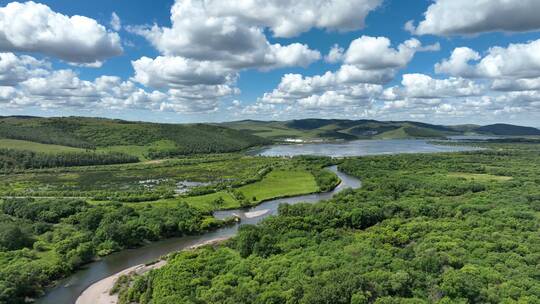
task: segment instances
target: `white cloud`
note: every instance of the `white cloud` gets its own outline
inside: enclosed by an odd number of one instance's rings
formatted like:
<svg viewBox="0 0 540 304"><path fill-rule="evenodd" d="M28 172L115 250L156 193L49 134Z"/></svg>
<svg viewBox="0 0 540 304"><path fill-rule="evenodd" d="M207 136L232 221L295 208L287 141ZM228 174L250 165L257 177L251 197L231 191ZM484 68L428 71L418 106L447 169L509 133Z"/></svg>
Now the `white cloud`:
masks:
<svg viewBox="0 0 540 304"><path fill-rule="evenodd" d="M474 69L470 64L471 61L475 61L481 58L480 54L473 50L467 47L460 47L455 49L454 50L449 59L446 59L439 63L435 64L435 71L438 73L445 73L451 75L463 77L475 77L476 73Z"/></svg>
<svg viewBox="0 0 540 304"><path fill-rule="evenodd" d="M144 36L164 55L182 57L200 61L212 61L222 66L237 70L251 68L269 69L294 66L306 66L322 57L317 50L312 50L306 45L295 43L289 45L271 44L267 39L264 33L265 25L254 22L235 14L241 4L230 2L218 1L188 0L186 1L176 1L171 10L171 19L172 27L160 27L156 25L150 28L140 27L130 28L131 31ZM234 3L235 11L228 11Z"/></svg>
<svg viewBox="0 0 540 304"><path fill-rule="evenodd" d="M540 78L531 78L529 79L497 79L492 82L492 89L498 91L540 91Z"/></svg>
<svg viewBox="0 0 540 304"><path fill-rule="evenodd" d="M402 87L394 87L386 89L384 95L389 99L416 98L425 99L435 99L451 97L480 96L486 89L482 86L477 84L473 81L461 78L435 79L427 75L421 74L403 74Z"/></svg>
<svg viewBox="0 0 540 304"><path fill-rule="evenodd" d="M111 16L110 25L112 29L116 31L120 31L122 27L121 19L120 18L116 13L117 12L112 12Z"/></svg>
<svg viewBox="0 0 540 304"><path fill-rule="evenodd" d="M540 39L526 43L516 44L510 44L506 48L497 46L490 48L485 56L480 56L480 54L471 49L464 47L455 49L450 57L435 65L435 69L437 73L443 73L459 77L474 78L480 78L492 80L492 89L500 91L513 91L536 90L540 89L540 45Z"/></svg>
<svg viewBox="0 0 540 304"><path fill-rule="evenodd" d="M97 65L105 59L119 55L123 52L119 37L117 33L107 31L105 27L99 24L93 19L77 15L70 17L52 11L48 6L30 1L25 3L13 2L8 4L4 7L0 7L0 51L15 51L34 52L56 57L68 62Z"/></svg>
<svg viewBox="0 0 540 304"><path fill-rule="evenodd" d="M163 91L148 91L138 87L132 80L125 81L115 76L102 76L92 80L82 80L76 72L70 69L52 70L50 63L27 56L18 57L10 53L0 53L0 103L11 108L21 108L29 106L35 106L43 108L106 109L145 109L157 111L173 111L185 113L196 113L214 111L218 108L220 98L238 93L237 89L224 85L183 85L179 84L177 88L167 87Z"/></svg>
<svg viewBox="0 0 540 304"><path fill-rule="evenodd" d="M382 0L263 0L241 1L201 0L185 1L191 3L187 4L191 7L195 3L203 5L206 9L209 17L235 17L243 23L269 28L276 37L290 38L314 28L343 31L363 29L365 19L369 13L381 5ZM188 5L178 5L178 10L185 9Z"/></svg>
<svg viewBox="0 0 540 304"><path fill-rule="evenodd" d="M159 88L176 88L193 85L217 85L221 84L232 83L235 78L235 74L233 70L227 68L209 61L198 61L189 59L182 57L175 57L159 56L154 59L143 57L135 61L132 61L132 65L135 71L134 79L145 86Z"/></svg>
<svg viewBox="0 0 540 304"><path fill-rule="evenodd" d="M344 55L344 63L354 65L361 69L368 70L392 68L401 68L405 67L415 54L421 47L421 43L416 39L410 39L401 44L395 50L391 46L391 41L385 37L377 37L363 36L354 40L353 40Z"/></svg>
<svg viewBox="0 0 540 304"><path fill-rule="evenodd" d="M38 60L30 56L23 55L21 56L17 56L12 53L0 53L0 86L13 86L31 77L42 75L48 72L45 69L49 67L48 63L44 61Z"/></svg>
<svg viewBox="0 0 540 304"><path fill-rule="evenodd" d="M421 51L425 49L417 39L407 40L396 48L392 48L390 40L384 37L375 37L363 36L351 42L347 50L340 50L339 46L334 46L331 52L333 61L338 59L344 63L335 71L329 71L324 74L308 77L298 74L287 74L283 76L278 87L271 92L266 93L259 99L259 103L278 104L293 104L297 106L313 108L320 107L335 107L347 105L363 106L367 108L371 106L371 101L382 93L383 89L382 85L392 80L398 70L405 67L417 51Z"/></svg>
<svg viewBox="0 0 540 304"><path fill-rule="evenodd" d="M330 50L328 54L328 55L325 56L325 61L329 63L336 63L342 61L344 56L344 48L340 47L339 45L335 44Z"/></svg>
<svg viewBox="0 0 540 304"><path fill-rule="evenodd" d="M441 35L468 35L489 32L516 32L535 31L540 29L540 18L538 18L538 11L540 11L540 2L536 0L483 0L479 1L463 0L435 0L435 3L431 4L424 14L425 19L415 28L412 22L407 23L406 28L410 31L420 35L428 34Z"/></svg>

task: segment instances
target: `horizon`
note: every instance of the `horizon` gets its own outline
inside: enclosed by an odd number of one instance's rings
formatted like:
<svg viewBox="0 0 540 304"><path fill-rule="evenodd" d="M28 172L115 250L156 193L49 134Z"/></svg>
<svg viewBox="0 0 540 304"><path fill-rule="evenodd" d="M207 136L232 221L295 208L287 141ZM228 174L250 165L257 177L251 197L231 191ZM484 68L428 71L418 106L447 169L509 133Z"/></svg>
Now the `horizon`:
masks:
<svg viewBox="0 0 540 304"><path fill-rule="evenodd" d="M161 122L145 120L133 120L120 118L116 118L97 116L82 116L78 115L64 116L44 116L22 115L10 115L4 116L0 115L0 119L5 118L44 118L48 119L61 118L83 118L98 119L117 120L137 123L137 122L141 123L172 124L223 124L247 121L262 122L283 122L305 120L329 120L352 121L360 121L364 120L368 121L385 122L411 122L442 126L461 126L468 125L481 126L496 125L501 124L535 128L540 130L540 124L539 126L524 124L497 122L486 124L469 123L449 124L442 124L432 123L420 120L388 120L366 119L329 118L324 118L310 117L298 119L279 120L249 119L232 120L216 122L207 122L203 121L199 122Z"/></svg>
<svg viewBox="0 0 540 304"><path fill-rule="evenodd" d="M393 0L269 1L245 1L234 5L214 0L159 0L152 3L96 0L93 4L63 0L40 0L24 2L8 1L0 7L0 63L0 115L61 116L80 116L168 123L214 123L247 120L337 119L393 121L419 121L430 124L447 125L504 123L540 127L540 22L533 12L540 8L540 2L533 0L509 3L494 1L478 3L462 0L439 0L408 3Z"/></svg>

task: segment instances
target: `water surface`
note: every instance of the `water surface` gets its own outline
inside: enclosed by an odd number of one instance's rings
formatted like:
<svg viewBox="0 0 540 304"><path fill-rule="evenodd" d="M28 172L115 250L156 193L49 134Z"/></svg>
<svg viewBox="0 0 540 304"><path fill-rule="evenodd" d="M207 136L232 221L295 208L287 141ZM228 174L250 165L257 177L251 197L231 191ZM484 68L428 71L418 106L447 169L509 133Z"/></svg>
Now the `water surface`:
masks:
<svg viewBox="0 0 540 304"><path fill-rule="evenodd" d="M438 145L430 143L426 140L356 140L356 141L333 143L316 143L302 144L276 145L252 151L251 154L265 156L286 156L309 155L342 157L389 154L406 153L424 153L453 152L477 150L479 148L460 146L450 146Z"/></svg>

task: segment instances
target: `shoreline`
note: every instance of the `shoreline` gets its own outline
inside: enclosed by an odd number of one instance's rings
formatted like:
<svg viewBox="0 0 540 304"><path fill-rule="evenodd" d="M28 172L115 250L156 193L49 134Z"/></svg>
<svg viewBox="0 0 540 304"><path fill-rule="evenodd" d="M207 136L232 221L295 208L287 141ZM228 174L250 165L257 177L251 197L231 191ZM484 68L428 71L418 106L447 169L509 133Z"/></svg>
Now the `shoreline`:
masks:
<svg viewBox="0 0 540 304"><path fill-rule="evenodd" d="M119 278L124 275L129 275L134 273L140 275L152 270L159 269L167 264L167 259L162 259L157 262L149 265L143 264L136 265L123 270L103 279L92 284L80 294L75 303L76 304L114 304L118 303L118 293L110 294L110 292ZM231 238L229 237L221 237L199 243L188 247L179 251L193 250L205 246L219 244Z"/></svg>

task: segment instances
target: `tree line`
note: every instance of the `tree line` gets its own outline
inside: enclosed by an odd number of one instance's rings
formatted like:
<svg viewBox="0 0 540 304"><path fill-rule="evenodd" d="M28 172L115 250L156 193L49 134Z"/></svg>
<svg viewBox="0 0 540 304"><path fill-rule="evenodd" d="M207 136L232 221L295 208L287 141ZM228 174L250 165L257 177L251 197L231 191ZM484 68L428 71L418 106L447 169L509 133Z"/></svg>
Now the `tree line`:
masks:
<svg viewBox="0 0 540 304"><path fill-rule="evenodd" d="M16 170L35 169L60 167L81 166L106 165L113 164L132 163L140 161L137 157L122 153L113 152L109 153L80 152L46 153L23 150L7 149L0 149L0 171L8 172Z"/></svg>

